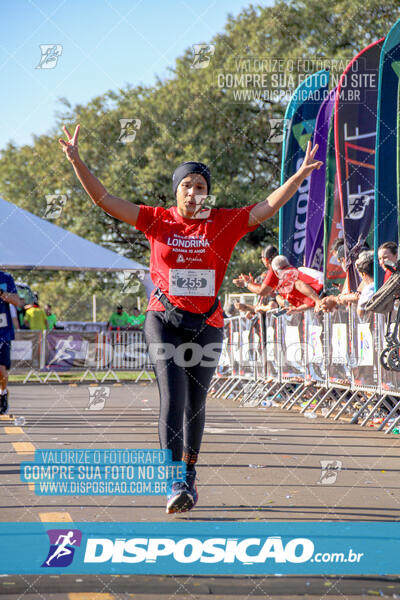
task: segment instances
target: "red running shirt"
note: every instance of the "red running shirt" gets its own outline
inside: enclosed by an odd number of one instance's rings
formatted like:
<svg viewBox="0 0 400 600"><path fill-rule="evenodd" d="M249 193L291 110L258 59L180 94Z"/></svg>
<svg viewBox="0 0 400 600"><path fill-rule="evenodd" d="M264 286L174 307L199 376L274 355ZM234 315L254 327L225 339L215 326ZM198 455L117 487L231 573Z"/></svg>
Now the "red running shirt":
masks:
<svg viewBox="0 0 400 600"><path fill-rule="evenodd" d="M274 272L271 267L270 267L263 281L262 285L272 287L270 288L275 289L279 284L279 279Z"/></svg>
<svg viewBox="0 0 400 600"><path fill-rule="evenodd" d="M187 219L178 214L177 206L167 209L157 207L141 206L135 228L144 233L149 241L151 249L150 274L153 282L168 298L172 304L184 310L198 314L206 313L211 307L222 283L233 249L239 240L250 231L254 231L258 225L248 227L248 218L253 205L242 208L234 209L212 209L206 219ZM207 324L217 327L223 327L222 309L220 303L213 315L206 320ZM164 306L151 294L147 310L164 311Z"/></svg>
<svg viewBox="0 0 400 600"><path fill-rule="evenodd" d="M390 277L391 277L392 273L389 269L385 269L384 282L385 283L387 282Z"/></svg>
<svg viewBox="0 0 400 600"><path fill-rule="evenodd" d="M281 293L282 296L288 300L290 304L296 307L306 304L311 307L315 305L315 302L309 297L304 295L298 290L293 286L292 290L287 293ZM299 271L298 272L298 280L302 281L312 287L318 295L321 291L324 286L315 279Z"/></svg>

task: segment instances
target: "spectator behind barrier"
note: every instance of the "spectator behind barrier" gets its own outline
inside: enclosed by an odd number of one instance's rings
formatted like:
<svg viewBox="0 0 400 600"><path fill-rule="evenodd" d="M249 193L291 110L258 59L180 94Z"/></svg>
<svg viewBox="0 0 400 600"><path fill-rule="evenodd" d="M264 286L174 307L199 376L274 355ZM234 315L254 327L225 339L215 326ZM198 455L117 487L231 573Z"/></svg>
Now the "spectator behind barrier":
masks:
<svg viewBox="0 0 400 600"><path fill-rule="evenodd" d="M270 296L273 291L279 282L278 279L271 268L271 262L274 257L278 255L278 251L274 245L270 244L261 251L261 260L267 271L266 275L261 283L257 283L254 279L250 272L249 275L241 274L239 278L234 279L233 283L239 287L243 288L245 287L251 292L263 297Z"/></svg>
<svg viewBox="0 0 400 600"><path fill-rule="evenodd" d="M250 319L253 318L256 312L266 312L278 307L271 296L279 281L271 268L271 260L278 254L278 250L272 244L268 244L261 252L261 260L267 271L255 279L250 272L248 275L242 274L237 278L233 280L234 284L241 288L246 288L252 293L259 295L257 305L253 306L241 303L235 305L238 310L246 311L246 317Z"/></svg>
<svg viewBox="0 0 400 600"><path fill-rule="evenodd" d="M390 264L391 262L394 267L397 263L398 259L398 247L396 243L397 242L389 241L382 244L378 249L378 261L380 266L385 272L384 283L391 277L392 271L385 266L385 262Z"/></svg>
<svg viewBox="0 0 400 600"><path fill-rule="evenodd" d="M47 320L45 311L40 307L38 300L38 296L36 293L34 303L25 306L25 313L24 317L25 321L25 325L31 330L39 330L43 331L47 329Z"/></svg>
<svg viewBox="0 0 400 600"><path fill-rule="evenodd" d="M120 328L125 328L129 327L129 320L130 318L128 314L123 310L123 306L119 304L116 308L116 312L112 313L107 324L107 328L115 329Z"/></svg>
<svg viewBox="0 0 400 600"><path fill-rule="evenodd" d="M46 304L45 307L45 311L47 323L47 326L48 330L52 330L56 325L57 319L56 315L52 312L52 308L50 304Z"/></svg>
<svg viewBox="0 0 400 600"><path fill-rule="evenodd" d="M360 283L356 291L354 292L349 291L348 279L346 275L346 280L344 288L341 292L337 297L338 304L348 306L352 304L357 304L362 290L365 284L363 280ZM343 270L347 273L346 266L345 253L345 249L344 245L338 248L337 255L338 261L339 261Z"/></svg>
<svg viewBox="0 0 400 600"><path fill-rule="evenodd" d="M277 288L278 295L276 300L281 307L286 307L285 300L289 302L288 314L299 312L315 307L316 312L319 310L321 301L319 295L323 288L322 284L314 278L291 266L287 258L282 255L278 255L272 260L271 267L279 281Z"/></svg>
<svg viewBox="0 0 400 600"><path fill-rule="evenodd" d="M332 245L332 249L342 269L346 274L346 280L338 296L329 295L324 298L321 303L321 309L325 312L331 312L342 305L343 306L347 306L358 303L361 292L365 284L363 279L355 292L350 292L349 287L346 266L344 241L341 237ZM362 250L360 254L367 250Z"/></svg>
<svg viewBox="0 0 400 600"><path fill-rule="evenodd" d="M132 310L132 314L129 318L129 326L131 329L142 330L145 320L145 315L140 313L139 309L135 306Z"/></svg>
<svg viewBox="0 0 400 600"><path fill-rule="evenodd" d="M366 251L361 253L355 264L356 267L361 277L363 285L361 293L360 293L357 305L357 313L361 319L366 314L365 306L374 294L374 253L371 251Z"/></svg>

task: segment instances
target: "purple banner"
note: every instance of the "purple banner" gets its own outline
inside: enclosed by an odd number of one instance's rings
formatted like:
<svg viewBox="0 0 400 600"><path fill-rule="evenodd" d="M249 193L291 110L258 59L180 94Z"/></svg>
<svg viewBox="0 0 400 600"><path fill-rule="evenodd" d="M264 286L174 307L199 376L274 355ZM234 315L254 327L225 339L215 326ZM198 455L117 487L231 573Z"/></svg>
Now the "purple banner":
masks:
<svg viewBox="0 0 400 600"><path fill-rule="evenodd" d="M312 137L314 131L316 118L322 103L328 94L329 76L329 71L321 70L307 77L296 89L286 110L284 125L284 137L282 153L281 180L281 185L298 170L304 159L308 142ZM298 267L303 265L306 234L307 206L308 200L310 177L307 177L292 197L279 211L279 253L287 257L291 265Z"/></svg>
<svg viewBox="0 0 400 600"><path fill-rule="evenodd" d="M60 370L74 368L80 368L87 367L90 356L90 352L96 345L98 334L94 332L80 333L71 333L51 332L47 335L46 358L46 369L53 370Z"/></svg>
<svg viewBox="0 0 400 600"><path fill-rule="evenodd" d="M306 231L305 256L305 266L323 271L323 241L325 197L326 163L329 129L335 101L336 88L329 93L322 105L317 115L313 143L319 146L315 159L323 162L323 167L318 170L314 170L311 176L309 195L308 197Z"/></svg>

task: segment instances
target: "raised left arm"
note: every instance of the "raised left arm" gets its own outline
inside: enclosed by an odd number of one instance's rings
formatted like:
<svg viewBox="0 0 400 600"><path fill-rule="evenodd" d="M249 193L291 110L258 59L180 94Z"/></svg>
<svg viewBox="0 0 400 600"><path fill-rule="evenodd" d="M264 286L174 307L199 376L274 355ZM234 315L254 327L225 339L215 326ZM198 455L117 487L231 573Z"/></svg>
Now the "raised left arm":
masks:
<svg viewBox="0 0 400 600"><path fill-rule="evenodd" d="M271 217L285 204L290 200L304 180L311 174L314 169L318 169L322 166L323 162L314 160L315 155L318 149L318 144L311 148L311 141L309 141L307 146L306 153L304 160L298 171L281 186L266 198L265 200L254 206L249 215L249 219L248 223L249 227L259 224Z"/></svg>

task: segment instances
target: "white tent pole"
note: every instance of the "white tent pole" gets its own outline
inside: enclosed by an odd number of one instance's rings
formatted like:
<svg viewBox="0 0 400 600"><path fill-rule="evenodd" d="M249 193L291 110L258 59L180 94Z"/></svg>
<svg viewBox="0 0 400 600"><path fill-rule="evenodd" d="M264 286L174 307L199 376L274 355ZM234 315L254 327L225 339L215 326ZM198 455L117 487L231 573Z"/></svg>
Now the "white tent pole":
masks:
<svg viewBox="0 0 400 600"><path fill-rule="evenodd" d="M93 322L96 323L96 316L97 318L96 311L96 296L97 295L93 294L92 299L93 305L92 303Z"/></svg>

